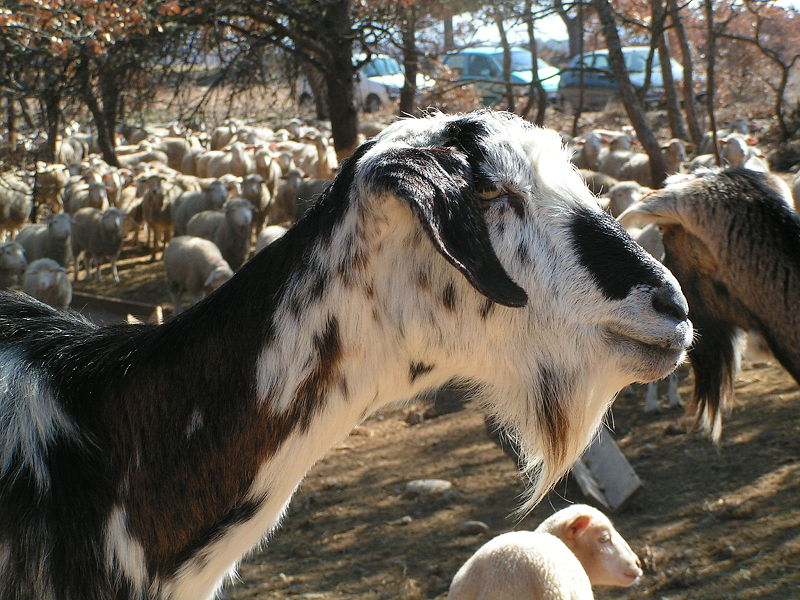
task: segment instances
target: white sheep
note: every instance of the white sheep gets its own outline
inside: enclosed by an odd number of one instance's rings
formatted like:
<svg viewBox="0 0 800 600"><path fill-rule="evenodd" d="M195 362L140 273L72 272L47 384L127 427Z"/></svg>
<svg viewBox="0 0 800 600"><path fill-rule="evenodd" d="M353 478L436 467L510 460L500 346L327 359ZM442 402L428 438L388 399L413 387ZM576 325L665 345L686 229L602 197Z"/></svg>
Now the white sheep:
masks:
<svg viewBox="0 0 800 600"><path fill-rule="evenodd" d="M621 177L621 170L623 167L633 155L631 138L625 134L619 134L610 141L609 148L601 153L598 170L611 176L619 180Z"/></svg>
<svg viewBox="0 0 800 600"><path fill-rule="evenodd" d="M634 181L622 181L612 186L606 195L607 200L606 207L609 213L616 218L629 207L638 201L648 193L652 191L648 188L642 186L638 183Z"/></svg>
<svg viewBox="0 0 800 600"><path fill-rule="evenodd" d="M269 222L274 224L291 223L295 221L297 206L297 200L300 186L303 181L303 172L295 168L289 170L282 180L277 198L273 204L272 210L269 216Z"/></svg>
<svg viewBox="0 0 800 600"><path fill-rule="evenodd" d="M87 278L92 264L95 268L95 277L98 281L101 277L102 263L106 260L110 261L113 279L116 283L120 281L117 268L117 263L122 247L124 236L124 227L125 213L119 208L110 208L103 211L93 208L84 208L75 213L73 217L72 251L75 257L74 280L78 280L80 268L80 260L82 256Z"/></svg>
<svg viewBox="0 0 800 600"><path fill-rule="evenodd" d="M164 258L169 290L177 314L182 311L181 298L187 292L194 302L210 293L232 277L233 272L214 243L206 239L190 236L177 236L167 244L164 254Z"/></svg>
<svg viewBox="0 0 800 600"><path fill-rule="evenodd" d="M497 536L478 549L462 566L453 579L447 600L593 600L592 585L628 587L636 583L642 575L641 562L605 514L587 505L574 505L557 512L547 519L534 531L516 531Z"/></svg>
<svg viewBox="0 0 800 600"><path fill-rule="evenodd" d="M261 231L271 211L274 198L272 196L263 178L258 174L250 174L243 178L242 184L241 197L249 201L253 209L253 222L255 231Z"/></svg>
<svg viewBox="0 0 800 600"><path fill-rule="evenodd" d="M287 228L279 225L270 225L260 231L257 236L255 247L256 253L281 237L287 232Z"/></svg>
<svg viewBox="0 0 800 600"><path fill-rule="evenodd" d="M632 180L648 187L654 187L650 165L650 157L644 153L633 153L619 171L619 180ZM666 165L666 175L679 173L682 163L687 160L687 142L676 138L661 146Z"/></svg>
<svg viewBox="0 0 800 600"><path fill-rule="evenodd" d="M175 201L172 218L175 235L185 235L188 222L195 215L203 211L221 209L228 198L228 191L225 182L218 180L214 180L200 192L184 192L177 196Z"/></svg>
<svg viewBox="0 0 800 600"><path fill-rule="evenodd" d="M50 258L66 268L72 263L73 257L71 245L72 223L70 215L60 213L53 216L44 223L28 225L21 230L15 238L23 247L28 261L32 261L42 258Z"/></svg>
<svg viewBox="0 0 800 600"><path fill-rule="evenodd" d="M187 235L205 238L215 243L232 269L237 270L246 260L249 253L253 214L252 205L246 200L242 198L235 198L227 201L220 211L204 211L193 216L187 225L186 230Z"/></svg>
<svg viewBox="0 0 800 600"><path fill-rule="evenodd" d="M13 236L29 219L33 208L32 191L29 185L20 177L11 173L1 173L0 178L0 242L9 236Z"/></svg>
<svg viewBox="0 0 800 600"><path fill-rule="evenodd" d="M11 241L0 244L0 289L7 289L20 283L23 274L27 265L27 261L23 247L19 243Z"/></svg>
<svg viewBox="0 0 800 600"><path fill-rule="evenodd" d="M65 269L55 261L48 258L42 258L28 263L23 276L22 291L31 296L59 310L67 310L72 300L72 287Z"/></svg>
<svg viewBox="0 0 800 600"><path fill-rule="evenodd" d="M601 152L603 148L602 144L603 138L596 132L593 131L574 141L578 148L576 154L572 157L572 161L578 169L585 169L598 172Z"/></svg>

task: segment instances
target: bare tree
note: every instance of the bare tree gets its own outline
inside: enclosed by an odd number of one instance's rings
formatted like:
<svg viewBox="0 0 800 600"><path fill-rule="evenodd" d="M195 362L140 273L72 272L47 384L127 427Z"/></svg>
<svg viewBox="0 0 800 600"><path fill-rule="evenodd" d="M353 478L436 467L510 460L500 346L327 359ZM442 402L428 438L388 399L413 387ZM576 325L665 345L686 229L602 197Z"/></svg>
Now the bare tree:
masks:
<svg viewBox="0 0 800 600"><path fill-rule="evenodd" d="M696 108L694 89L694 67L690 44L681 18L677 0L668 0L668 7L672 25L678 38L681 51L681 62L683 66L683 106L686 118L690 140L696 145L700 144L703 138L703 134Z"/></svg>
<svg viewBox="0 0 800 600"><path fill-rule="evenodd" d="M608 0L592 0L602 26L607 45L609 58L616 81L620 89L621 98L629 118L636 132L638 138L649 158L652 180L657 187L661 185L666 176L666 163L658 142L651 128L647 122L643 108L635 89L630 81L629 75L625 64L613 11Z"/></svg>

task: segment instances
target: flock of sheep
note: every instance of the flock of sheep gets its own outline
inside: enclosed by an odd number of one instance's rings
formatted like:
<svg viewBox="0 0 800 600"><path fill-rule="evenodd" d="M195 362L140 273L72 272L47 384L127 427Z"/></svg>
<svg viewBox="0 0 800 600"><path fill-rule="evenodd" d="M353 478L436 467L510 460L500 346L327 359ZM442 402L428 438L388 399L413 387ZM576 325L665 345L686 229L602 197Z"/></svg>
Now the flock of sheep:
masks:
<svg viewBox="0 0 800 600"><path fill-rule="evenodd" d="M117 260L127 239L136 243L143 226L153 258L168 245L164 254L167 278L177 312L185 293L195 300L221 285L247 260L255 244L256 251L283 233L331 179L336 169L336 158L326 136L316 128L293 121L276 130L231 121L205 136L184 132L181 136L175 128L127 129L116 149L121 167L110 167L97 154L90 135L71 129L58 143L58 164L39 163L33 177L14 172L0 173L0 235L10 239L0 248L0 275L4 288L22 282L23 291L64 310L71 300L71 287L65 271L73 265L76 281L82 268L100 278L102 265L110 262L112 277L118 282ZM43 223L27 224L35 204Z"/></svg>
<svg viewBox="0 0 800 600"><path fill-rule="evenodd" d="M101 278L101 266L109 262L114 280L119 281L116 263L126 242L139 241L142 226L153 258L162 250L169 290L179 313L185 293L196 300L224 284L257 251L281 237L333 177L338 167L325 131L294 121L277 128L247 126L233 121L217 128L207 137L166 128L128 129L117 149L121 168L110 167L93 153L91 136L77 131L66 133L59 145L60 164L37 165L35 183L21 173L0 173L0 225L9 239L0 246L0 288L19 286L27 293L63 310L69 306L71 295L68 269ZM706 326L692 358L698 382L695 397L713 434L718 437L722 410L728 402L736 360L735 338L744 330L764 337L767 345L796 379L800 374L795 358L800 356L791 309L780 309L795 292L800 280L796 257L787 259L800 244L794 237L799 224L790 207L800 201L800 177L794 178L795 197L779 177L770 175L762 154L751 143L746 129L720 132L720 154L731 171L712 171L709 146L689 161L685 142L674 139L663 145L669 171L674 174L666 191L652 194L647 156L633 151L629 132L595 131L569 143L574 145L573 162L604 208L623 223L646 250L672 270L684 290L695 326ZM555 514L534 532L516 532L497 537L476 552L457 573L450 589L450 600L487 600L491 598L592 599L591 585L633 585L642 574L640 562L604 515L580 504ZM744 246L758 255L752 261L765 266L789 264L770 301L753 301L744 290L756 280L735 270ZM740 222L744 210L754 233L764 234L777 222L789 241L779 247L755 243ZM730 264L714 264L704 272L703 251L713 245L715 219L730 233L713 257L731 257ZM654 297L650 302L659 311L685 320L685 309ZM27 224L35 204L43 223ZM725 335L714 336L716 324L726 322ZM694 281L701 273L708 279L706 288ZM713 375L697 376L698 368Z"/></svg>

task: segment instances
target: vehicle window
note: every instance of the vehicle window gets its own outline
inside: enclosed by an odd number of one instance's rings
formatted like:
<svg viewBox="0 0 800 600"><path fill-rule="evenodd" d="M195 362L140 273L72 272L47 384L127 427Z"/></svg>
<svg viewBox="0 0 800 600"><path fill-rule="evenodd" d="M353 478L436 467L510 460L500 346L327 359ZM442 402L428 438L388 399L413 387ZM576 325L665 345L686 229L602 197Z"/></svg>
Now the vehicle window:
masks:
<svg viewBox="0 0 800 600"><path fill-rule="evenodd" d="M482 55L475 55L471 57L469 72L473 75L479 76L484 75L492 76L495 75L495 70L492 64L486 56Z"/></svg>
<svg viewBox="0 0 800 600"><path fill-rule="evenodd" d="M523 71L532 69L532 59L529 51L521 50L512 51L511 56L512 59L511 64L511 71ZM496 57L498 61L502 61L502 53Z"/></svg>
<svg viewBox="0 0 800 600"><path fill-rule="evenodd" d="M444 60L444 64L448 67L455 70L462 71L464 70L465 58L463 54L452 54L446 56Z"/></svg>
<svg viewBox="0 0 800 600"><path fill-rule="evenodd" d="M634 73L641 73L645 72L646 68L646 55L638 54L627 54L625 58L626 66L629 72Z"/></svg>
<svg viewBox="0 0 800 600"><path fill-rule="evenodd" d="M399 63L396 59L390 57L386 57L382 59L381 58L384 69L384 74L391 75L403 72L401 67Z"/></svg>
<svg viewBox="0 0 800 600"><path fill-rule="evenodd" d="M608 58L606 55L596 55L594 58L593 68L598 69L609 70L610 68Z"/></svg>
<svg viewBox="0 0 800 600"><path fill-rule="evenodd" d="M360 70L362 74L366 77L372 77L378 75L378 70L374 61L372 61L362 66Z"/></svg>

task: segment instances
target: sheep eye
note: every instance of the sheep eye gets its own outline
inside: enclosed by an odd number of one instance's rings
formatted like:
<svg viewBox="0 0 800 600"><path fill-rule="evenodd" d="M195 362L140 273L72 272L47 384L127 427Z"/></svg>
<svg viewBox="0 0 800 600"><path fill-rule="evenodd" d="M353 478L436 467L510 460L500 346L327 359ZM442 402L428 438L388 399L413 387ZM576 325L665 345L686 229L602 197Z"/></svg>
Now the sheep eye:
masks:
<svg viewBox="0 0 800 600"><path fill-rule="evenodd" d="M604 544L609 543L611 539L609 533L605 533L600 537L599 542Z"/></svg>

